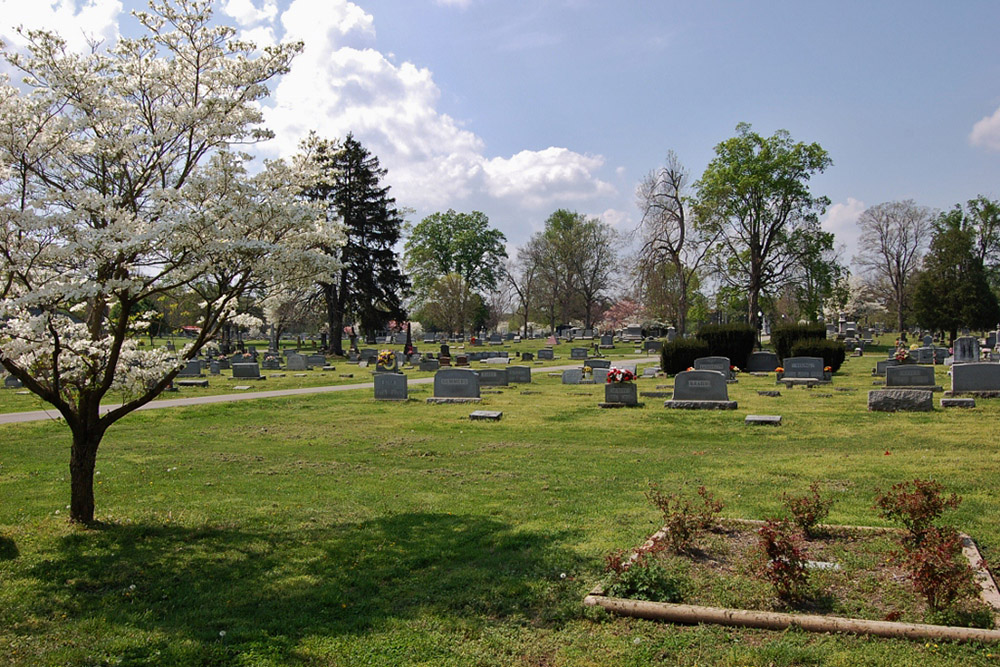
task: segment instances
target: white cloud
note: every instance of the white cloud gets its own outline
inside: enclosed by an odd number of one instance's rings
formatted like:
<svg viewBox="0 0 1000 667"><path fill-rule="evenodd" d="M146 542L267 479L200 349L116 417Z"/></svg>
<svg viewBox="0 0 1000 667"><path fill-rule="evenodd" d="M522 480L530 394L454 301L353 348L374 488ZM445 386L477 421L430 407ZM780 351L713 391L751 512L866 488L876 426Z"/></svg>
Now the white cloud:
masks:
<svg viewBox="0 0 1000 667"><path fill-rule="evenodd" d="M402 205L435 209L449 206L478 208L488 212L494 204L499 210L536 209L556 203L560 205L614 193L614 188L596 177L605 160L601 157L585 155L560 147L521 151L510 157L488 156L481 138L438 109L440 93L430 70L406 61L398 65L372 47L375 35L373 17L348 0L295 0L280 17L285 39L304 40L306 48L272 92L273 106L266 109L267 125L279 137L266 148L285 156L294 152L300 139L313 129L328 138L342 137L351 132L382 161L395 197Z"/></svg>
<svg viewBox="0 0 1000 667"><path fill-rule="evenodd" d="M970 143L975 146L980 146L992 150L1000 151L1000 107L991 116L987 116L983 118L974 125L969 137Z"/></svg>
<svg viewBox="0 0 1000 667"><path fill-rule="evenodd" d="M456 7L464 9L471 5L471 0L435 0L436 4L443 6L449 6Z"/></svg>
<svg viewBox="0 0 1000 667"><path fill-rule="evenodd" d="M122 11L122 3L117 0L0 0L0 39L16 47L23 47L26 42L16 31L19 26L29 29L46 29L61 35L66 41L69 49L78 52L89 51L89 39L111 43L117 40L119 17Z"/></svg>
<svg viewBox="0 0 1000 667"><path fill-rule="evenodd" d="M273 21L278 12L277 3L273 0L265 0L259 9L251 0L228 0L222 8L223 12L236 20L240 27L249 28L266 21Z"/></svg>
<svg viewBox="0 0 1000 667"><path fill-rule="evenodd" d="M857 243L860 232L857 222L860 216L867 207L865 203L849 196L845 203L836 203L829 208L825 216L821 221L821 226L824 231L831 232L835 235L835 247L844 247L843 261L849 262L857 252Z"/></svg>

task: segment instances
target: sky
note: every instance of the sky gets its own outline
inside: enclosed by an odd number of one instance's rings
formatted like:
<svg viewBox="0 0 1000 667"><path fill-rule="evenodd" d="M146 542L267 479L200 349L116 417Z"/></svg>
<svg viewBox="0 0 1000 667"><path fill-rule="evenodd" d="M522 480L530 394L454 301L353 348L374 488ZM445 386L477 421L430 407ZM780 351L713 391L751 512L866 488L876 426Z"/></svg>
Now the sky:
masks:
<svg viewBox="0 0 1000 667"><path fill-rule="evenodd" d="M255 150L260 157L289 157L310 129L329 139L352 133L387 169L386 183L412 224L438 210L482 211L506 236L510 253L541 229L548 215L560 207L602 218L624 234L634 230L640 218L634 195L637 183L673 150L696 181L713 156L716 144L734 135L740 121L766 137L783 128L797 141L820 143L834 164L811 180L812 191L833 202L822 219L849 261L856 249L858 215L870 205L906 198L941 211L981 194L1000 199L1000 3L994 0L947 3L920 0L871 2L591 0L217 0L216 16L259 44L302 39L306 47L266 101L267 124L278 136ZM15 48L20 42L14 26L45 27L63 34L71 48L85 49L88 34L110 43L120 34L135 34L130 11L146 4L127 0L0 0L0 38Z"/></svg>

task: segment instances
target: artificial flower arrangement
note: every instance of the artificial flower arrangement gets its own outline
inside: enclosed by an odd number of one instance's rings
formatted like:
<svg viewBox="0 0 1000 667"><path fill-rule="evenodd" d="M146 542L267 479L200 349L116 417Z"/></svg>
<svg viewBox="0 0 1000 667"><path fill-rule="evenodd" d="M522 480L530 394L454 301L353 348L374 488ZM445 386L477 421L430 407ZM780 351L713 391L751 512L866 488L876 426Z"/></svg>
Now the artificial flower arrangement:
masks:
<svg viewBox="0 0 1000 667"><path fill-rule="evenodd" d="M778 373L783 373L784 371L783 367L779 366L775 368L775 372Z"/></svg>
<svg viewBox="0 0 1000 667"><path fill-rule="evenodd" d="M615 383L630 382L636 379L635 375L631 370L612 367L609 371L607 377L607 383Z"/></svg>
<svg viewBox="0 0 1000 667"><path fill-rule="evenodd" d="M905 361L910 353L903 347L899 347L896 351L894 355L895 360L901 363Z"/></svg>
<svg viewBox="0 0 1000 667"><path fill-rule="evenodd" d="M824 372L832 372L832 367L830 366L825 366L824 368Z"/></svg>
<svg viewBox="0 0 1000 667"><path fill-rule="evenodd" d="M395 354L390 350L386 349L380 351L377 358L377 364L383 366L387 367L395 365Z"/></svg>

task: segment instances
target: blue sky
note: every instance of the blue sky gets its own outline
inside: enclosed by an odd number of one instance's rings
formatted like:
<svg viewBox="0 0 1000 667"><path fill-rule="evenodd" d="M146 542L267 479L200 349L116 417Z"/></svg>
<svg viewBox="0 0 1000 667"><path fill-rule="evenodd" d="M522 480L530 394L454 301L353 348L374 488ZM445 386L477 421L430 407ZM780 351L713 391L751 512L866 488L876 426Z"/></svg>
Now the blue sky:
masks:
<svg viewBox="0 0 1000 667"><path fill-rule="evenodd" d="M399 204L415 209L410 220L447 208L483 210L514 246L524 242L556 207L601 216L624 232L639 220L633 192L638 181L673 149L696 179L712 156L714 144L733 135L737 122L747 121L763 135L786 128L796 140L819 143L832 155L833 167L813 180L813 189L834 202L823 222L853 255L857 217L866 206L908 197L933 208L946 208L980 194L1000 199L1000 42L995 35L1000 19L1000 2L690 2L567 0L228 0L217 2L217 15L260 43L288 38L305 39L307 48L273 92L267 120L279 139L259 149L263 156L288 155L308 129L333 138L351 131L382 160ZM9 40L11 24L41 21L72 36L83 29L112 39L132 21L126 14L139 3L110 0L0 1L0 34Z"/></svg>

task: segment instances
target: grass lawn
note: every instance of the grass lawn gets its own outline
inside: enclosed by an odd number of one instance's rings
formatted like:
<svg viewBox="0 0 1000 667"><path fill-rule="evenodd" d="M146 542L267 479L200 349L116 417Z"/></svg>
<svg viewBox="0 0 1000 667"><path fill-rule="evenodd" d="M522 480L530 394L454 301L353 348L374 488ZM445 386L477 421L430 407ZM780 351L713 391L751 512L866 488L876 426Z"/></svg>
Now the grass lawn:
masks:
<svg viewBox="0 0 1000 667"><path fill-rule="evenodd" d="M884 526L871 508L876 488L917 477L933 477L965 499L946 519L976 539L988 563L1000 557L1000 400L979 400L976 409L900 414L867 413L875 355L849 359L830 387L786 389L744 373L729 390L740 409L726 412L666 410L658 398L637 409L602 410L603 386L566 386L542 373L531 386L510 387L475 406L425 404L432 388L414 385L408 403L376 403L368 390L145 412L131 415L107 432L98 460L96 528L80 528L67 524L69 436L66 428L52 421L0 426L0 663L14 665L336 665L349 664L504 665L803 665L1000 665L1000 647L671 625L616 617L581 606L582 597L602 578L605 554L637 545L660 526L660 517L642 495L651 481L668 490L705 486L726 503L724 517L763 518L780 512L781 492L803 493L814 479L837 499L828 523ZM747 413L783 415L779 428L744 426ZM501 422L470 422L467 415L475 408L503 410ZM640 392L672 381L640 378ZM559 363L568 363L568 345L562 344ZM776 389L781 397L759 396L758 391ZM943 367L938 384L949 385Z"/></svg>

